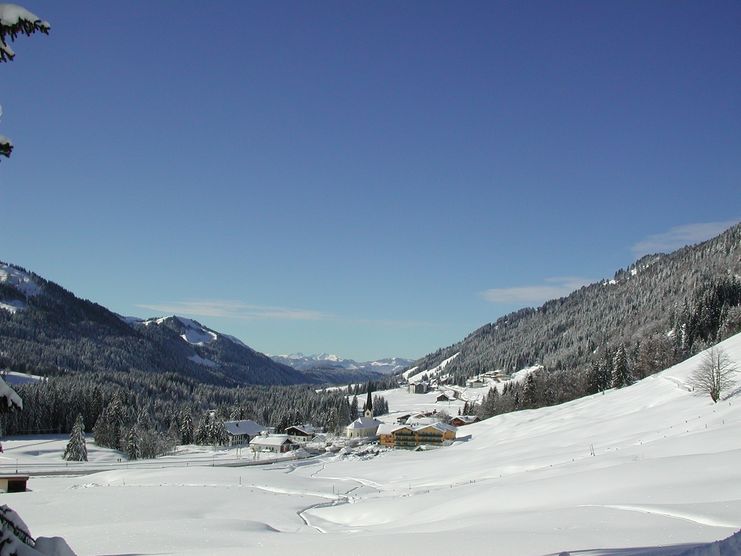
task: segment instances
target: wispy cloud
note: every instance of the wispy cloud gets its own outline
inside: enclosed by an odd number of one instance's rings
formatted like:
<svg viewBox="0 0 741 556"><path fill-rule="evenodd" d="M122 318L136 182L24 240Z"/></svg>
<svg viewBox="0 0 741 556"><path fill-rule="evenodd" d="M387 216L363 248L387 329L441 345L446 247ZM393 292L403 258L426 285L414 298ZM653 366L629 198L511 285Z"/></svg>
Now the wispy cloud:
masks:
<svg viewBox="0 0 741 556"><path fill-rule="evenodd" d="M249 304L240 301L224 300L188 300L156 304L139 304L135 306L164 314L175 314L192 317L205 317L250 320L326 321L342 322L351 325L368 325L389 328L411 328L423 326L435 326L439 324L426 321L386 319L371 319L344 317L329 313L315 310L268 306Z"/></svg>
<svg viewBox="0 0 741 556"><path fill-rule="evenodd" d="M538 304L553 299L565 296L578 289L595 281L593 279L573 277L556 277L546 278L543 284L536 285L488 289L481 294L484 299L490 302L500 304Z"/></svg>
<svg viewBox="0 0 741 556"><path fill-rule="evenodd" d="M651 235L633 245L631 249L636 256L641 256L647 254L672 251L687 245L698 243L709 239L717 235L738 222L738 220L734 221L725 221L719 222L697 223L678 226L672 228L666 232L657 234Z"/></svg>
<svg viewBox="0 0 741 556"><path fill-rule="evenodd" d="M239 301L219 300L195 300L193 301L179 301L170 303L154 304L139 304L138 307L166 314L177 314L189 316L213 317L252 320L297 320L316 321L333 319L332 315L314 310L247 304Z"/></svg>

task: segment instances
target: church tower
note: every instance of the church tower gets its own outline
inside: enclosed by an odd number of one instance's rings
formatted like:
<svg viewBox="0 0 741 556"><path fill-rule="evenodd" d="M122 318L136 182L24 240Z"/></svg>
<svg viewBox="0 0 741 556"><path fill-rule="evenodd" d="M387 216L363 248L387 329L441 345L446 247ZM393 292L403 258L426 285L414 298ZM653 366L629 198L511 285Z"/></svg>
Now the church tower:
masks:
<svg viewBox="0 0 741 556"><path fill-rule="evenodd" d="M372 418L373 416L372 398L371 385L369 381L368 386L368 391L367 400L364 406L364 417L368 418Z"/></svg>

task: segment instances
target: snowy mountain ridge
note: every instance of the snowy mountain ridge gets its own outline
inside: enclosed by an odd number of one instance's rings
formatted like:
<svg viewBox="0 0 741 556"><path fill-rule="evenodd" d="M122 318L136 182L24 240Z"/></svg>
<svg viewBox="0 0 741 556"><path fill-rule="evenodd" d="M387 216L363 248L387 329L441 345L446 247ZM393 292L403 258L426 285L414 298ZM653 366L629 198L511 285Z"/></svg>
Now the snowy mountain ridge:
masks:
<svg viewBox="0 0 741 556"><path fill-rule="evenodd" d="M40 370L88 372L93 371L116 372L140 371L145 372L175 372L206 383L222 385L255 384L289 384L318 383L317 379L274 361L231 336L219 333L191 319L179 316L160 317L147 319L121 316L96 303L80 298L58 285L20 267L0 261L0 366L28 372Z"/></svg>
<svg viewBox="0 0 741 556"><path fill-rule="evenodd" d="M386 358L371 361L359 362L352 359L345 359L337 355L325 353L306 355L301 352L287 355L275 355L271 356L274 360L302 371L309 371L319 369L342 369L352 371L368 372L386 375L397 373L409 365L411 360L396 357Z"/></svg>

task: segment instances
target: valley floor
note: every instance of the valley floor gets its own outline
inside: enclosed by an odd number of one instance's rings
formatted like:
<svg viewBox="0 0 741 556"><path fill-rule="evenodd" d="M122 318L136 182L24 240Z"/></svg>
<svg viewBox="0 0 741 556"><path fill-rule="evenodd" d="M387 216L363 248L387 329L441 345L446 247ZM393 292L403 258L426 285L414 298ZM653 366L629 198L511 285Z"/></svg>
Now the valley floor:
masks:
<svg viewBox="0 0 741 556"><path fill-rule="evenodd" d="M503 415L460 429L459 435L471 435L470 440L429 452L382 452L372 459L335 455L307 460L246 468L188 467L157 469L117 469L79 477L31 477L28 493L2 494L2 501L18 511L36 535L62 535L79 554L329 554L333 553L387 555L476 553L526 556L561 553L628 556L634 554L670 556L695 545L728 537L741 527L741 394L717 403L687 390L687 379L699 362L698 356L631 386L552 407ZM399 392L383 393L393 410L414 410L393 405L407 400L426 404L421 398ZM721 344L736 362L741 362L741 335ZM94 457L116 457L102 452Z"/></svg>

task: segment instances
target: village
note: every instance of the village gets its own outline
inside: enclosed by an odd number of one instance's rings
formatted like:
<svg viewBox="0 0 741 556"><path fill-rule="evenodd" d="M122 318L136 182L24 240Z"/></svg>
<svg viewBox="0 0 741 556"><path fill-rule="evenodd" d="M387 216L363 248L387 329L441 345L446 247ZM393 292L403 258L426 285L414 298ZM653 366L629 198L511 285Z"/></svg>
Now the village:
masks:
<svg viewBox="0 0 741 556"><path fill-rule="evenodd" d="M459 429L480 420L478 416L469 413L491 388L496 388L506 380L520 378L507 376L501 371L490 371L469 379L464 387L448 383L449 377L441 372L452 358L435 368L421 372L411 369L404 374L397 389L381 392L385 397L392 400L391 412L383 415L374 414L373 392L368 388L361 415L345 427L341 434L333 434L309 423L293 424L278 434L274 428L261 425L251 420L236 420L224 422L228 438L228 447L248 448L254 460L282 456L308 457L326 452L354 453L365 450L370 446L382 449L427 450L449 446L457 441L464 442L470 439L470 435L461 434Z"/></svg>

